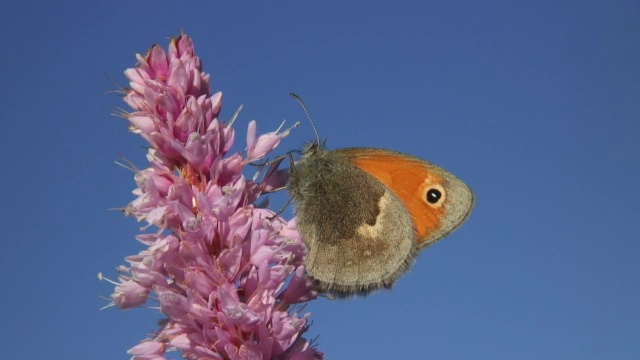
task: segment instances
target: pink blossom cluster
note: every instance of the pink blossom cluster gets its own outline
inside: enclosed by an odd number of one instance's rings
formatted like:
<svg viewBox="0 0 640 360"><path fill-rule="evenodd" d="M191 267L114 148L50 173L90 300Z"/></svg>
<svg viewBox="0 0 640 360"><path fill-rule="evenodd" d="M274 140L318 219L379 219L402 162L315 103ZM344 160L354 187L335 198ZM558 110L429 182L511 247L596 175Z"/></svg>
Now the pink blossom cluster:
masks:
<svg viewBox="0 0 640 360"><path fill-rule="evenodd" d="M112 304L122 309L142 306L151 298L166 317L155 334L129 350L134 360L164 359L168 351L175 350L187 359L320 359L324 356L303 335L309 326L309 314L299 315L304 306L293 306L316 298L317 293L311 281L306 278L303 263L306 251L293 222L286 222L270 210L257 207L254 203L263 192L282 186L287 177L273 166L263 173L261 181L243 176L244 166L264 157L275 148L286 133L277 131L258 136L255 121L248 124L246 152L229 154L234 138L233 120L226 124L218 119L222 101L221 93L210 94L210 76L202 71L200 59L195 55L192 41L188 36L182 35L172 40L167 51L158 46L152 47L145 56L138 55L138 64L124 73L131 82L123 100L135 110L127 115L133 132L141 135L150 145L147 156L151 167L136 171L136 199L126 207L125 212L156 230L136 237L147 247L137 255L127 257L128 266L120 266L121 273L112 296Z"/></svg>

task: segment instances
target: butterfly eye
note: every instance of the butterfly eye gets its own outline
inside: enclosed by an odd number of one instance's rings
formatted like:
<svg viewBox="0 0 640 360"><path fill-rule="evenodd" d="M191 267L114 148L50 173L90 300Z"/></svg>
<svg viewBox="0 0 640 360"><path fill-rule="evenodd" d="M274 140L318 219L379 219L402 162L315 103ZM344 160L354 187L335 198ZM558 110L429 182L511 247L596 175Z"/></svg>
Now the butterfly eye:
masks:
<svg viewBox="0 0 640 360"><path fill-rule="evenodd" d="M434 207L440 207L445 199L445 192L443 187L438 184L434 184L427 187L425 193L425 199L429 206Z"/></svg>

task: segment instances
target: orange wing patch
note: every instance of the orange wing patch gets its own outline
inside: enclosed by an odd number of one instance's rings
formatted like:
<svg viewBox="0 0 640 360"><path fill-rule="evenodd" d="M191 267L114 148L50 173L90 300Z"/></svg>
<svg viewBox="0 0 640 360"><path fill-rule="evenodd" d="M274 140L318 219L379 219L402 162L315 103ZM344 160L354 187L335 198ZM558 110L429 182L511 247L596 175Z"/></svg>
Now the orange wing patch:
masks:
<svg viewBox="0 0 640 360"><path fill-rule="evenodd" d="M425 161L403 154L380 149L354 148L337 150L335 151L347 155L352 163L376 178L393 191L406 207L413 219L416 229L416 240L420 243L426 242L440 227L445 208L441 207L433 208L426 200L426 189L435 184L444 184L444 179L436 174Z"/></svg>

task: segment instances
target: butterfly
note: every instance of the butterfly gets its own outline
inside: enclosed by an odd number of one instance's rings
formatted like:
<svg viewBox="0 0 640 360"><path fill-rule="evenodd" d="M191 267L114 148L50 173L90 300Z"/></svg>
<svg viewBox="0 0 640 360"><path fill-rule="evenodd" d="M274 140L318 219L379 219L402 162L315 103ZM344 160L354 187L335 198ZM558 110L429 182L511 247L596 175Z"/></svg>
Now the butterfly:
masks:
<svg viewBox="0 0 640 360"><path fill-rule="evenodd" d="M306 146L300 159L292 164L287 188L294 202L298 229L309 250L305 264L307 273L315 280L320 291L343 297L360 294L367 294L380 288L390 288L397 279L409 269L419 251L448 235L464 223L469 216L474 204L474 195L466 184L449 172L429 162L407 154L378 148L347 148L327 151L318 139ZM302 105L308 116L308 112L297 95L292 94Z"/></svg>

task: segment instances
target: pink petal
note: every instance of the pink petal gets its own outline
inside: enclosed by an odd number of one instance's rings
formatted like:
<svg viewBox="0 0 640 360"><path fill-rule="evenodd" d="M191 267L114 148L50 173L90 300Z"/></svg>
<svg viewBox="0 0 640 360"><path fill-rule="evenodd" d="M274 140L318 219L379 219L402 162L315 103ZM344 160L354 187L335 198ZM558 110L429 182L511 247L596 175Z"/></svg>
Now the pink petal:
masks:
<svg viewBox="0 0 640 360"><path fill-rule="evenodd" d="M151 341L144 341L137 345L127 351L128 354L137 356L144 355L163 355L167 345L161 342Z"/></svg>

